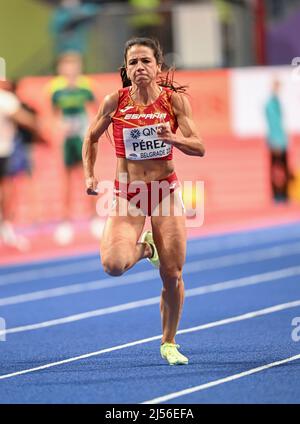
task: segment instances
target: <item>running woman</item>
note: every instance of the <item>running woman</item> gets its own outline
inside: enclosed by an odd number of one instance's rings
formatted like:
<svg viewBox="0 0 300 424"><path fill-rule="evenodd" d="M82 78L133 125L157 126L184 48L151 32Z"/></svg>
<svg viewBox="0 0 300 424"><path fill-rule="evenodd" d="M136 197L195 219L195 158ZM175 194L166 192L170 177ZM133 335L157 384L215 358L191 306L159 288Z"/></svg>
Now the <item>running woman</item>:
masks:
<svg viewBox="0 0 300 424"><path fill-rule="evenodd" d="M124 54L124 65L121 69L123 88L105 97L94 122L90 127L84 141L82 154L86 181L87 193L94 193L98 183L94 175L95 153L95 146L101 136L112 123L117 162L113 209L106 221L100 247L100 255L104 270L111 276L120 276L142 259L146 258L159 269L163 285L160 305L163 335L160 350L161 356L171 365L188 364L188 358L179 352L175 339L184 301L184 284L182 275L186 252L186 234L184 213L173 213L177 206L183 208L180 199L180 188L174 169L172 153L173 145L186 154L194 156L204 156L205 150L192 117L191 106L186 96L176 90L173 83L161 77L163 55L158 42L148 38L133 38L126 42ZM168 199L171 213L167 216L162 211L161 205L166 196L160 192L156 203L151 190L154 182L169 183ZM134 196L143 191L140 187L141 181L145 185L147 205L141 199L140 203L141 215L130 213ZM146 215L151 215L152 231L143 232ZM120 213L120 206L123 212L124 201L126 203L128 214ZM175 135L178 126L183 135ZM125 174L127 183L122 180Z"/></svg>

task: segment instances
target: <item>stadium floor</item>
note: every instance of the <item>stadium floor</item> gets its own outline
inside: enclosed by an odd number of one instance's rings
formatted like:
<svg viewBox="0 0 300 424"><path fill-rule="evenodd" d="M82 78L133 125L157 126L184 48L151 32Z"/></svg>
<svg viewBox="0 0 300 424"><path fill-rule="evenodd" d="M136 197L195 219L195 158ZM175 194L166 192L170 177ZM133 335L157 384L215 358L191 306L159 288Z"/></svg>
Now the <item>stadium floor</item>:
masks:
<svg viewBox="0 0 300 424"><path fill-rule="evenodd" d="M188 366L170 367L159 356L160 334L159 298L161 285L157 271L145 261L140 262L124 276L116 278L106 276L100 266L97 252L88 254L0 267L0 315L6 322L6 341L0 341L0 403L212 403L300 403L300 331L293 320L300 315L300 221L288 224L190 239L184 275L186 294L184 309L177 340L190 362Z"/></svg>

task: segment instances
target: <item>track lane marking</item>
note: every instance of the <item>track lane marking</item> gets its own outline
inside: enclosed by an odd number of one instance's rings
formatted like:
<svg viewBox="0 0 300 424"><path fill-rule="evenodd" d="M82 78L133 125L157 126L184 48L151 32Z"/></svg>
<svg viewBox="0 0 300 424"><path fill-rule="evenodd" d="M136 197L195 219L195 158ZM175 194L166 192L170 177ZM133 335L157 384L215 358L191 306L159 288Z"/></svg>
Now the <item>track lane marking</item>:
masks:
<svg viewBox="0 0 300 424"><path fill-rule="evenodd" d="M154 297L103 308L72 315L64 317L27 325L10 328L5 330L5 335L10 334L28 331L37 330L43 328L70 323L82 320L130 310L153 305L160 303L160 296ZM278 280L300 274L300 266L297 266L274 272L270 272L226 281L186 290L185 293L185 298L187 298L226 290L254 285ZM0 336L4 334L4 331L0 331Z"/></svg>
<svg viewBox="0 0 300 424"><path fill-rule="evenodd" d="M203 384L186 389L171 393L163 396L157 397L147 401L142 402L141 404L156 404L169 401L169 400L188 395L192 393L198 392L204 390L229 382L251 375L262 371L294 361L300 359L300 354L299 354L280 360L258 367L247 370L243 372L239 373L223 378Z"/></svg>
<svg viewBox="0 0 300 424"><path fill-rule="evenodd" d="M31 368L22 370L7 374L0 375L0 380L2 380L42 370L88 358L123 349L161 339L162 335L161 335L151 337L142 339L108 348L73 357ZM280 304L254 311L243 314L220 320L185 329L179 330L176 335L186 334L193 332L200 331L245 320L293 308L300 306L300 300L293 301Z"/></svg>
<svg viewBox="0 0 300 424"><path fill-rule="evenodd" d="M99 259L92 259L89 257L95 255L79 256L78 261L74 263L74 258L72 256L72 262L66 265L58 265L54 262L67 261L68 259L58 259L49 261L50 267L48 266L48 262L45 262L45 266L38 269L28 270L22 270L9 272L0 276L0 286L23 283L36 280L39 281L41 277L41 273L43 273L44 278L50 278L69 275L84 272L87 266L96 271L99 267ZM210 253L224 250L228 250L240 247L247 247L274 242L287 241L299 238L300 236L300 232L297 228L289 237L285 237L286 233L282 234L276 234L269 238L264 234L251 234L248 238L245 234L242 238L238 236L232 236L232 239L218 240L204 240L196 241L192 239L189 242L190 253L192 256L201 252Z"/></svg>
<svg viewBox="0 0 300 424"><path fill-rule="evenodd" d="M109 288L118 287L125 285L135 284L156 279L158 276L158 271L153 269L152 270L137 272L132 274L120 276L117 280L114 278L108 278L63 286L5 297L0 299L0 306L4 306L35 301L51 298L98 290ZM296 243L283 246L276 246L269 249L261 249L250 252L245 252L232 255L225 255L221 257L187 262L184 267L184 275L195 273L205 270L215 269L246 264L253 262L258 262L270 259L300 254L300 243Z"/></svg>

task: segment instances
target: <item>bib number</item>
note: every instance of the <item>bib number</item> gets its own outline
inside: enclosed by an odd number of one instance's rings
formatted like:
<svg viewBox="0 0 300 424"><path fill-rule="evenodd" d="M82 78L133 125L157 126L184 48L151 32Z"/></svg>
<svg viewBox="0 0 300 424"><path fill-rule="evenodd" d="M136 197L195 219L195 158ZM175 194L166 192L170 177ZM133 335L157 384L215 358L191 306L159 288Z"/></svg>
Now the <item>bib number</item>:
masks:
<svg viewBox="0 0 300 424"><path fill-rule="evenodd" d="M133 128L123 128L123 137L124 141L126 158L132 160L144 160L156 158L160 158L168 156L171 152L171 148L172 146L159 139L157 135L157 124L155 125L151 125Z"/></svg>

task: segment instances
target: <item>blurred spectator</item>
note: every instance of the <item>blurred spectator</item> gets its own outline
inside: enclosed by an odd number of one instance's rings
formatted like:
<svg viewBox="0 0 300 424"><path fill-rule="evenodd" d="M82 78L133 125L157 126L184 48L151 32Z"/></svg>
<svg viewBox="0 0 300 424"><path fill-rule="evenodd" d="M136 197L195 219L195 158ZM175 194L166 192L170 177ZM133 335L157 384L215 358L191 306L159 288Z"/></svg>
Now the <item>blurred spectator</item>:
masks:
<svg viewBox="0 0 300 424"><path fill-rule="evenodd" d="M229 1L223 0L213 0L217 9L220 23L221 27L222 39L222 66L228 67L233 65L233 49L234 51L233 44L234 46L232 23L233 18L232 11L232 6Z"/></svg>
<svg viewBox="0 0 300 424"><path fill-rule="evenodd" d="M287 1L277 0L268 0L267 3L268 8L269 6L270 11L270 15L275 18L278 18L283 16L285 7L286 5L284 4L288 2Z"/></svg>
<svg viewBox="0 0 300 424"><path fill-rule="evenodd" d="M90 108L90 112L94 115L96 111L95 97L92 91L89 79L82 75L82 59L79 53L73 52L63 54L59 59L57 68L58 76L52 80L50 88L53 108L59 126L62 130L64 139L63 148L65 171L64 204L64 212L63 221L56 230L54 236L55 240L60 244L68 244L73 240L74 234L73 228L71 224L71 197L72 190L77 190L76 175L83 172L82 167L82 147L83 139L88 127L88 108ZM91 230L93 234L101 234L94 228L97 226L95 200L89 196L88 199L91 216ZM84 181L83 174L82 175L82 181Z"/></svg>
<svg viewBox="0 0 300 424"><path fill-rule="evenodd" d="M55 49L55 54L58 55L68 51L76 51L82 54L86 51L86 41L88 29L99 10L99 6L87 3L83 4L82 5L80 0L61 0L60 5L55 10L51 23L51 31L54 35Z"/></svg>
<svg viewBox="0 0 300 424"><path fill-rule="evenodd" d="M33 141L36 136L40 136L40 132L38 126L35 114L22 104L14 93L14 85L7 81L0 83L0 185L0 238L5 245L11 246L21 250L27 250L29 246L29 242L24 237L17 235L12 224L16 207L15 202L15 196L16 178L20 175L30 171L30 162L27 147L24 145L25 137L27 141Z"/></svg>
<svg viewBox="0 0 300 424"><path fill-rule="evenodd" d="M161 31L164 21L162 14L158 10L160 6L161 2L160 0L129 0L129 4L132 8L134 14L129 18L129 22L132 28L133 32L133 36L138 37L152 37L162 39Z"/></svg>
<svg viewBox="0 0 300 424"><path fill-rule="evenodd" d="M281 103L279 97L279 93L281 84L278 79L274 79L272 83L272 92L265 106L265 113L268 131L267 136L267 140L270 153L270 179L273 198L275 202L286 202L288 199L288 184L291 177L288 164L288 137L284 127L282 109Z"/></svg>

